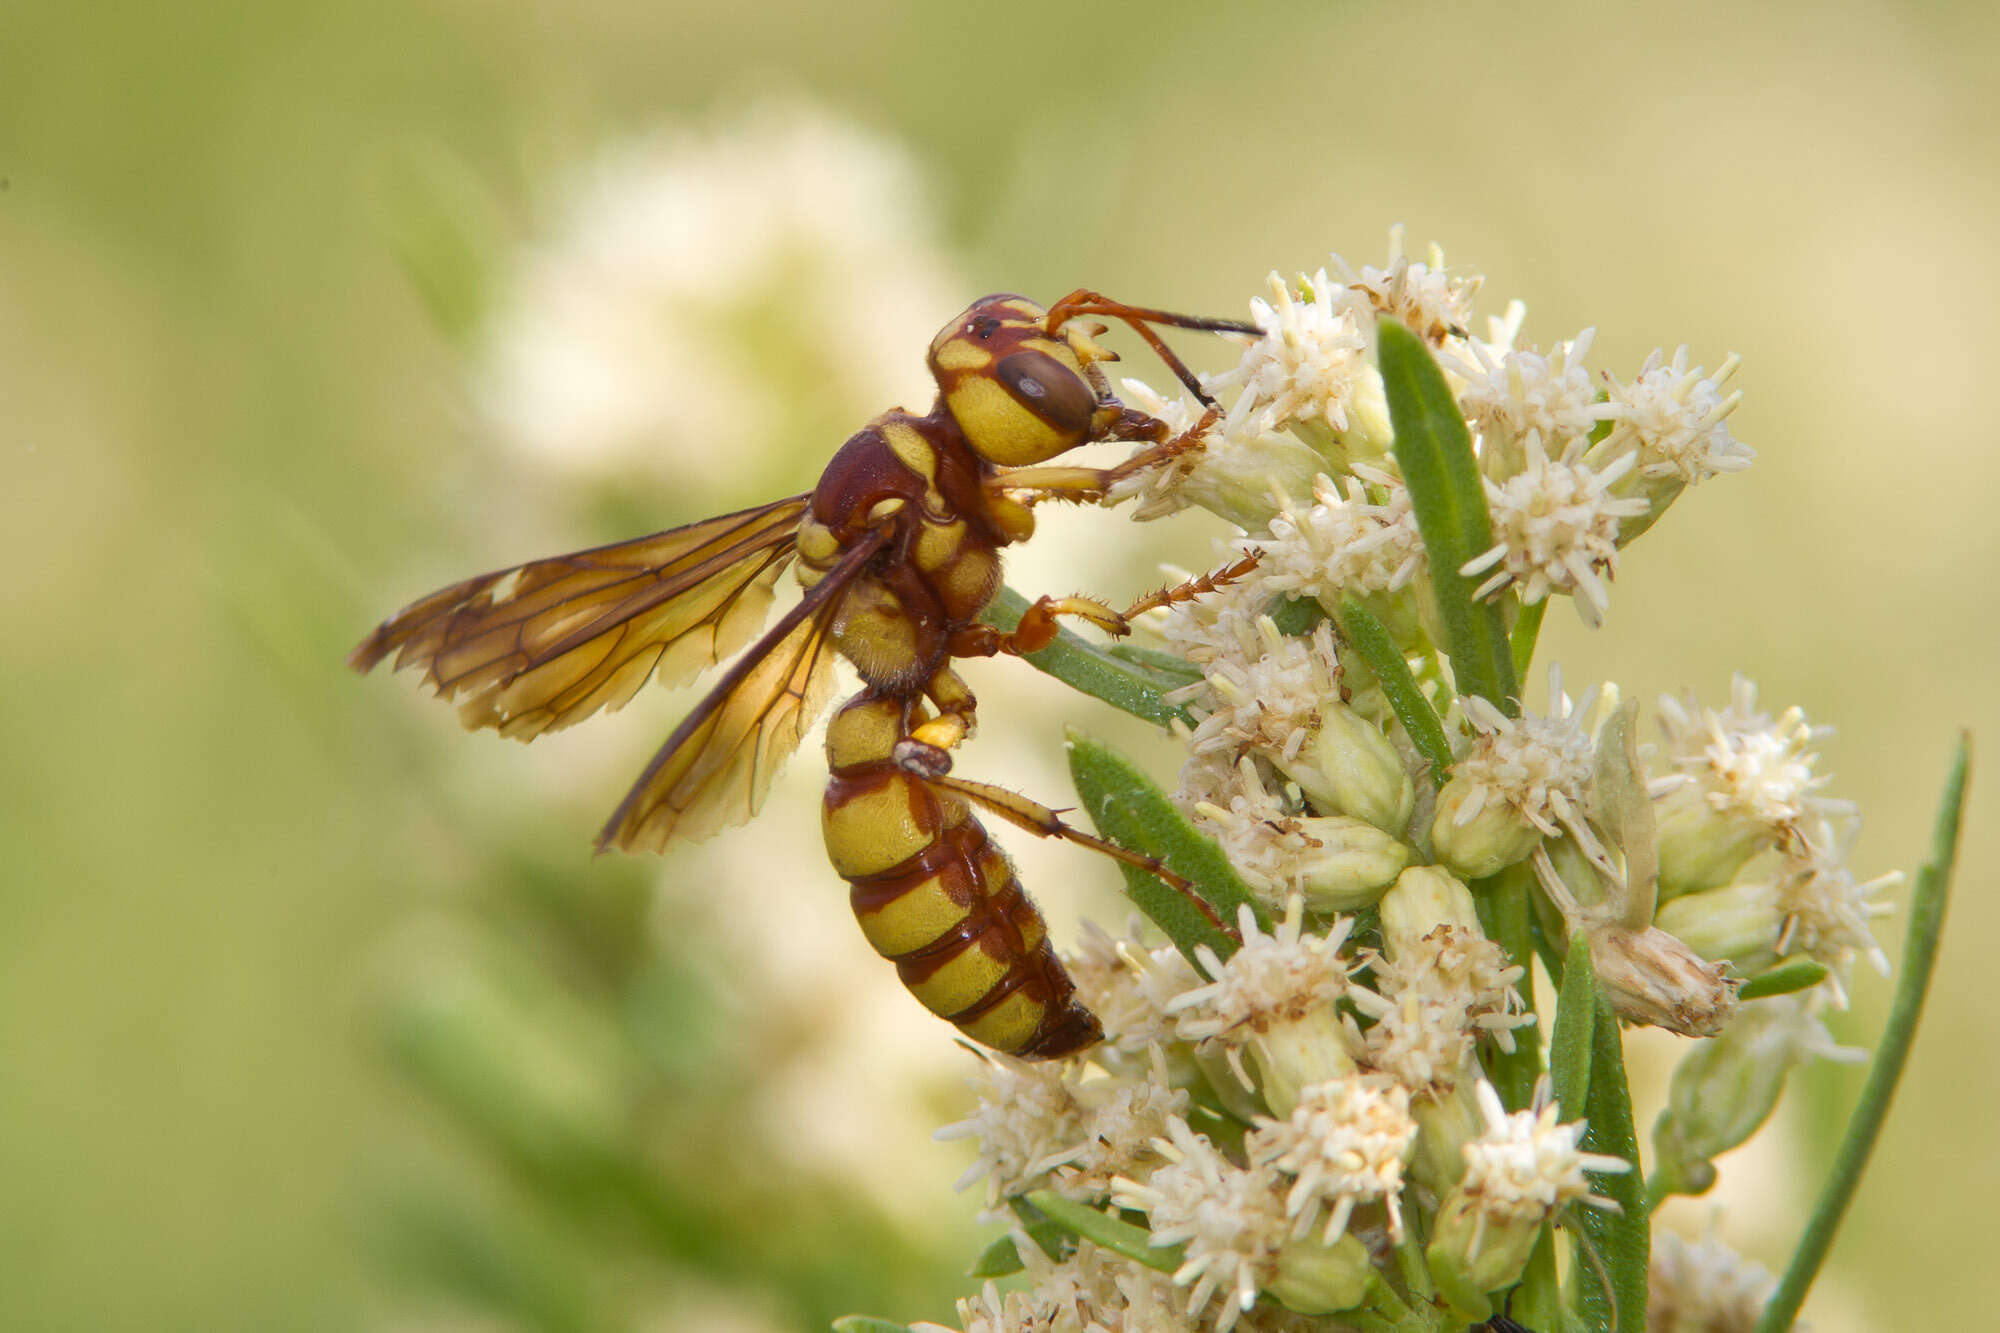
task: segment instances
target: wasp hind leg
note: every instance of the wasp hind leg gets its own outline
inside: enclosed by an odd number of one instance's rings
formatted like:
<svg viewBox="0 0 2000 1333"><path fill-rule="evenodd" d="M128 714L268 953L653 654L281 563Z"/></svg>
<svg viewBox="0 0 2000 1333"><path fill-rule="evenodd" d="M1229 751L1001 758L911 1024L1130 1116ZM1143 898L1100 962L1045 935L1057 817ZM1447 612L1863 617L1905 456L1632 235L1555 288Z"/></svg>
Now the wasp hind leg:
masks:
<svg viewBox="0 0 2000 1333"><path fill-rule="evenodd" d="M1217 928L1233 936L1235 932L1196 891L1192 883L1149 854L1134 851L1077 828L1061 818L1063 812L1018 793L987 783L951 776L951 750L971 733L975 700L961 678L947 667L939 671L925 691L941 711L915 728L893 747L891 758L896 767L940 793L950 793L1039 837L1060 839L1097 852L1152 875L1186 898Z"/></svg>

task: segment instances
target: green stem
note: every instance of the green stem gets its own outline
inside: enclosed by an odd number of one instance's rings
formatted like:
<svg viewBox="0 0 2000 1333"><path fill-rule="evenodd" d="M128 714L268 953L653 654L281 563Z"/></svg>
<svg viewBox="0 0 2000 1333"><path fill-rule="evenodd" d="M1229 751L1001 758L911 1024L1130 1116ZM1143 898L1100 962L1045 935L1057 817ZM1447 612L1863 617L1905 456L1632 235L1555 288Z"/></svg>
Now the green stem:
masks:
<svg viewBox="0 0 2000 1333"><path fill-rule="evenodd" d="M1934 828L1930 861L1921 869L1912 895L1900 977L1893 1004L1862 1092L1828 1178L1792 1260L1756 1327L1756 1333L1784 1333L1792 1328L1811 1283L1821 1267L1875 1145L1908 1058L1930 982L1941 935L1960 830L1970 756L1970 739L1962 734Z"/></svg>

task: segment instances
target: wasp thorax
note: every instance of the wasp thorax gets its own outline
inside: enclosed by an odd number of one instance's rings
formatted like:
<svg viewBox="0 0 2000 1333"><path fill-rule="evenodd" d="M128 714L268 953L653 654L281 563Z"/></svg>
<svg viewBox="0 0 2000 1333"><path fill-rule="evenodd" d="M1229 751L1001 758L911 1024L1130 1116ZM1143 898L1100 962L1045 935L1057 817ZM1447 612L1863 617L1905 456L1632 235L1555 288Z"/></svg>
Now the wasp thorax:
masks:
<svg viewBox="0 0 2000 1333"><path fill-rule="evenodd" d="M981 299L940 332L931 347L929 361L948 408L976 454L998 464L1019 465L1041 462L1091 439L1104 403L1084 371L1084 362L1067 336L1049 334L1045 309L1019 296L997 295Z"/></svg>

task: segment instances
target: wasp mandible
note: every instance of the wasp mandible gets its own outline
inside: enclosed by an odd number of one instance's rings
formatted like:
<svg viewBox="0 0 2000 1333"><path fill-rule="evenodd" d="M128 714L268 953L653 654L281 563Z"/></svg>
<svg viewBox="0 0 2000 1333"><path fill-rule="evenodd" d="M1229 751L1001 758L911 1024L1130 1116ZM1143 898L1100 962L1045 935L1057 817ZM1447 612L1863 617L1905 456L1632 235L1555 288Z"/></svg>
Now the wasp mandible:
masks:
<svg viewBox="0 0 2000 1333"><path fill-rule="evenodd" d="M837 654L853 663L865 687L832 715L825 740L832 777L823 802L824 845L866 936L920 1002L977 1042L1029 1059L1062 1057L1103 1036L1054 952L1042 917L972 810L980 806L1041 836L1063 837L1149 869L1185 892L1188 886L1155 860L1091 837L1026 797L951 775L951 751L974 732L976 699L950 663L957 658L1033 653L1052 642L1061 616L1122 636L1133 616L1247 573L1249 560L1211 579L1154 594L1121 611L1087 597L1041 597L1009 633L977 619L1001 586L1000 548L1032 536L1037 502L1105 503L1119 482L1195 448L1217 415L1213 402L1153 326L1256 334L1254 326L1125 305L1081 289L1046 309L1010 293L981 298L936 335L927 356L940 396L926 415L888 410L839 448L813 491L645 537L511 567L447 587L407 606L365 638L348 660L363 673L393 654L395 669L420 668L429 689L458 705L462 723L525 741L627 703L650 677L678 685L743 648L762 624L780 574L795 562L804 597L743 652L659 750L598 836L598 849L661 850L676 837L698 841L757 813L777 772L828 700ZM1121 320L1137 332L1209 409L1186 433L1117 401L1102 372L1101 317ZM1111 469L1047 465L1075 447L1110 440L1147 445Z"/></svg>

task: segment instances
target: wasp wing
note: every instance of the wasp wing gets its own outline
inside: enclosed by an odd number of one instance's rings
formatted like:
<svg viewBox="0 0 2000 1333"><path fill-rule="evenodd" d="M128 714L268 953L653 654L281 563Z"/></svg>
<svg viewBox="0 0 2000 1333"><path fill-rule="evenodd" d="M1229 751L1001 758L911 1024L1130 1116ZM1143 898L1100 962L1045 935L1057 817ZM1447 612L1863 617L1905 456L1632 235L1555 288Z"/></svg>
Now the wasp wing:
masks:
<svg viewBox="0 0 2000 1333"><path fill-rule="evenodd" d="M770 604L772 586L793 555L796 531L810 498L800 495L649 536L495 571L441 590L408 606L377 628L349 657L350 666L365 672L394 653L394 669L423 668L425 683L441 697L459 701L461 721L469 728L488 728L524 741L628 702L653 674L669 685L682 683L732 653L757 631Z"/></svg>
<svg viewBox="0 0 2000 1333"><path fill-rule="evenodd" d="M828 700L836 659L831 639L846 588L887 539L878 531L849 549L805 597L744 654L663 745L598 836L597 848L661 851L675 837L699 841L757 814L777 774Z"/></svg>

